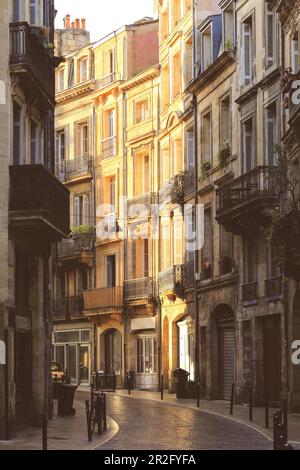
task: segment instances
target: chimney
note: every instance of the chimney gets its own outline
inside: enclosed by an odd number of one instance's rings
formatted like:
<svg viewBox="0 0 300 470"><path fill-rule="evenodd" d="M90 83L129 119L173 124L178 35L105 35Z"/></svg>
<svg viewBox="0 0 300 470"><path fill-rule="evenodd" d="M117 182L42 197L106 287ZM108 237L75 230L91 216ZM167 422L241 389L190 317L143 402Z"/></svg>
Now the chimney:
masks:
<svg viewBox="0 0 300 470"><path fill-rule="evenodd" d="M77 18L75 21L76 25L76 29L79 30L80 28L80 19Z"/></svg>
<svg viewBox="0 0 300 470"><path fill-rule="evenodd" d="M70 16L71 15L67 14L64 19L64 25L65 29L70 29Z"/></svg>
<svg viewBox="0 0 300 470"><path fill-rule="evenodd" d="M84 32L86 29L86 20L87 19L83 18L81 20L81 28Z"/></svg>
<svg viewBox="0 0 300 470"><path fill-rule="evenodd" d="M72 29L75 29L75 21L73 21L72 24Z"/></svg>

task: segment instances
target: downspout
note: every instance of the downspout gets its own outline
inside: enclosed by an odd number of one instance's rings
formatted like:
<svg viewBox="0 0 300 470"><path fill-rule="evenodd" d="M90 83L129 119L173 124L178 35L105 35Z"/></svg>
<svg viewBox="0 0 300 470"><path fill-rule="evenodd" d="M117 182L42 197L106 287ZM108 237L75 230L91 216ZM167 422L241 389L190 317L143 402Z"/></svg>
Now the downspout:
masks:
<svg viewBox="0 0 300 470"><path fill-rule="evenodd" d="M127 185L127 153L126 144L127 112L126 92L124 90L122 95L123 107L123 196L122 200L124 203L124 197L126 197L126 205L123 204L123 302L124 324L124 388L126 384L125 382L128 367L127 352L127 324L128 316L127 305L125 297L125 283L127 275L127 229L126 225L127 223L127 194L128 190ZM124 212L126 207L126 213Z"/></svg>
<svg viewBox="0 0 300 470"><path fill-rule="evenodd" d="M95 139L96 127L95 107L93 104L92 127L92 137L93 141L92 142L93 156L92 160L93 168L92 174L93 174L92 190L93 194L93 210L94 224L96 229L96 216L97 211L96 206L96 149L96 137ZM97 367L97 325L98 324L94 323L93 330L93 356L94 368L95 372L98 368ZM94 264L93 273L93 283L94 283L93 287L96 288L97 281L96 262L96 247L94 242L93 251ZM96 230L95 231L95 242L96 240Z"/></svg>

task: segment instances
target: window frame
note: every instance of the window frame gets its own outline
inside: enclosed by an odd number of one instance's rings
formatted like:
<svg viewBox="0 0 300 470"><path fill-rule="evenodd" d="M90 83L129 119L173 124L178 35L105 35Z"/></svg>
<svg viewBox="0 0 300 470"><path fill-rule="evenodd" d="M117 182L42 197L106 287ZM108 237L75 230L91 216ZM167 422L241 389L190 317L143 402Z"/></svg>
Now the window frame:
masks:
<svg viewBox="0 0 300 470"><path fill-rule="evenodd" d="M254 46L253 42L254 22L254 15L250 14L247 18L243 20L241 24L242 40L241 42L242 46L241 50L242 54L242 78L243 86L248 86L253 82L254 76ZM249 75L246 75L246 66L245 39L247 35L249 42ZM249 32L248 30L247 34L245 30L246 26L249 27Z"/></svg>
<svg viewBox="0 0 300 470"><path fill-rule="evenodd" d="M277 38L276 23L276 13L271 7L271 3L267 1L265 4L264 15L265 13L265 69L269 69L276 64L276 56L277 52L276 47L277 43L276 38ZM272 28L273 26L272 37L273 45L272 56L273 57L269 56L269 17L272 17Z"/></svg>
<svg viewBox="0 0 300 470"><path fill-rule="evenodd" d="M155 334L148 334L143 335L136 335L136 374L141 375L153 375L157 373L157 340ZM151 357L151 362L152 364L149 372L146 371L146 343L145 345L146 340L150 340L151 348L151 354L148 355ZM142 348L140 348L141 353L139 355L139 343L142 344Z"/></svg>

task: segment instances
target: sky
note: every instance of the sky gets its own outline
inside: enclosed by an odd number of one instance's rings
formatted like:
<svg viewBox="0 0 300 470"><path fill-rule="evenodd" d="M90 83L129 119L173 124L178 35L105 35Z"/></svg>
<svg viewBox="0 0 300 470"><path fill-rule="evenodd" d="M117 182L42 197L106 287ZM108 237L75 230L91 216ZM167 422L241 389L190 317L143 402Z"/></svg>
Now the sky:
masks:
<svg viewBox="0 0 300 470"><path fill-rule="evenodd" d="M55 6L58 11L56 19L56 28L63 28L63 19L66 14L71 14L71 20L78 18L86 18L87 28L91 34L91 41L97 40L124 25L129 24L145 16L155 17L153 6L153 0L55 0Z"/></svg>

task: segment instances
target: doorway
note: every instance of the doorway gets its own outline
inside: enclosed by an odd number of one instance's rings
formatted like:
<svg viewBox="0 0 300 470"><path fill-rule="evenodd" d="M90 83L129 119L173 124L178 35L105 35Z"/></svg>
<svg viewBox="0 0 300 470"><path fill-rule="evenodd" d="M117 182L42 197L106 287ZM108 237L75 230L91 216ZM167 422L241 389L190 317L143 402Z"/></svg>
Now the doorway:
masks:
<svg viewBox="0 0 300 470"><path fill-rule="evenodd" d="M104 339L105 359L104 363L105 367L105 373L110 374L121 375L122 363L122 337L120 332L116 329L112 329L105 333Z"/></svg>

